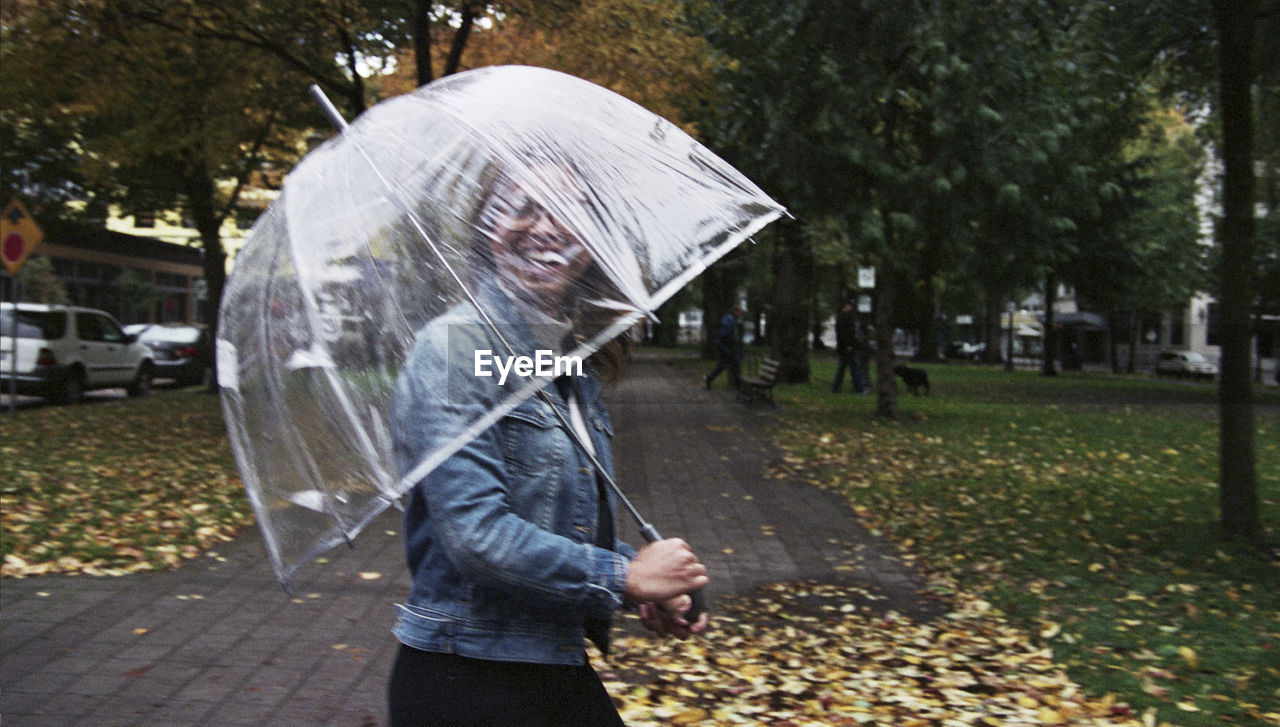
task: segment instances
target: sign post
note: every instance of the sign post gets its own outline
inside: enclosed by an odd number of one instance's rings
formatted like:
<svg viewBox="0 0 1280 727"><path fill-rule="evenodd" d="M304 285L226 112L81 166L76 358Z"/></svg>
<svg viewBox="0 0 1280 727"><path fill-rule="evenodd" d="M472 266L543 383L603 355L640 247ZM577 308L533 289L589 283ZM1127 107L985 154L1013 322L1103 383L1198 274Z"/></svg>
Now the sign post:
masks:
<svg viewBox="0 0 1280 727"><path fill-rule="evenodd" d="M23 264L43 239L43 232L19 200L13 198L6 206L0 217L0 259L12 277L12 284L10 290L10 300L14 305L10 334L12 341L9 354L10 362L10 411L16 411L16 385L18 361L17 332L18 321L17 308L18 297L17 292L19 283L17 275Z"/></svg>

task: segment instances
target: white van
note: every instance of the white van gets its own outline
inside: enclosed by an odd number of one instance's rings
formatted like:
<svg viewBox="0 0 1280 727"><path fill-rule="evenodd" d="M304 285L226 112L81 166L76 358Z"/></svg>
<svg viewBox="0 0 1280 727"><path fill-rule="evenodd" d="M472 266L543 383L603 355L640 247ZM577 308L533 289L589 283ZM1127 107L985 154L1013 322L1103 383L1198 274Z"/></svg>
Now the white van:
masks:
<svg viewBox="0 0 1280 727"><path fill-rule="evenodd" d="M150 393L155 368L150 350L125 333L115 319L103 311L71 306L18 303L0 303L0 392L9 393L14 386L19 394L40 396L60 403L77 403L86 390L124 387L132 397ZM17 375L14 379L15 359Z"/></svg>

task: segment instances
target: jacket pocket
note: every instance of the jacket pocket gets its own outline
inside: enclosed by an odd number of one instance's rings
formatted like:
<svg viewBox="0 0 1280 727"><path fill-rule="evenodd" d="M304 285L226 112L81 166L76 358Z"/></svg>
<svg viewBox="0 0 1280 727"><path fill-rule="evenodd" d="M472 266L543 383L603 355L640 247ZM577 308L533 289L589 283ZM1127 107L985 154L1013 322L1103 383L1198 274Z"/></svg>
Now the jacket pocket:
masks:
<svg viewBox="0 0 1280 727"><path fill-rule="evenodd" d="M559 433L557 424L545 403L537 400L531 400L522 403L503 417L500 423L503 461L509 472L528 476L545 474L551 466L556 464Z"/></svg>

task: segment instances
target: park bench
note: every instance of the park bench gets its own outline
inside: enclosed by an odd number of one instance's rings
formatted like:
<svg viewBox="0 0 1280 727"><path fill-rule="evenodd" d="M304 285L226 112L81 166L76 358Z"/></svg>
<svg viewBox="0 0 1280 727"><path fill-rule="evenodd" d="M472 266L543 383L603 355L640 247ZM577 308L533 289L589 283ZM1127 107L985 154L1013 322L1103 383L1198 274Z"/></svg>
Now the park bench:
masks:
<svg viewBox="0 0 1280 727"><path fill-rule="evenodd" d="M745 375L739 380L738 395L742 402L749 405L766 403L773 406L772 390L776 383L780 364L777 359L769 358L763 358L752 375Z"/></svg>

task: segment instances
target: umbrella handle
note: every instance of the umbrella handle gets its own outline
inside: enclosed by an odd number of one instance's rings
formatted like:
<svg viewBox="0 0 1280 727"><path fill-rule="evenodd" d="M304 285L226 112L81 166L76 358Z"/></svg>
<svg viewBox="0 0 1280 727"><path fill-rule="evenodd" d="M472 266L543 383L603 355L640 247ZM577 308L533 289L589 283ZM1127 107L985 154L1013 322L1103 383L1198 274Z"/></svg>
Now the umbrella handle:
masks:
<svg viewBox="0 0 1280 727"><path fill-rule="evenodd" d="M691 599L691 606L681 615L691 624L696 622L700 615L707 610L705 589L698 589L687 594ZM648 544L663 539L652 523L641 521L639 528L642 537Z"/></svg>
<svg viewBox="0 0 1280 727"><path fill-rule="evenodd" d="M691 607L682 614L683 618L691 624L695 623L702 614L707 610L706 605L705 589L698 589L688 594L691 599Z"/></svg>

